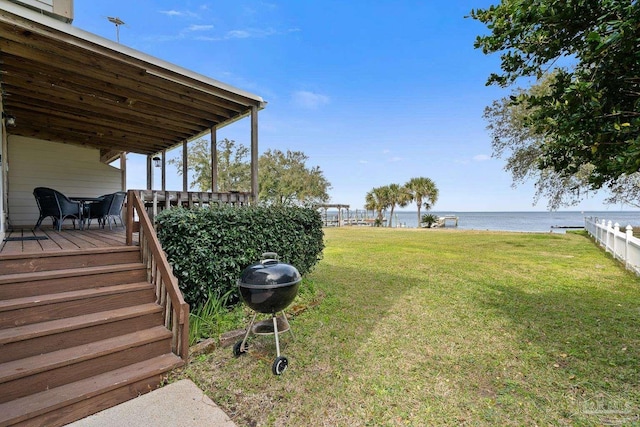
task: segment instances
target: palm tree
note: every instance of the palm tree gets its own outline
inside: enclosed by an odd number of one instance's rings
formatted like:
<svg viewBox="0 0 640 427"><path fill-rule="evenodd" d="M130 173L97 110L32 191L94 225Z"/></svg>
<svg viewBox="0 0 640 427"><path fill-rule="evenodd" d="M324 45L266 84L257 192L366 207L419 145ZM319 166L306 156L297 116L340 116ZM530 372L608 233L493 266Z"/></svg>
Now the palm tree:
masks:
<svg viewBox="0 0 640 427"><path fill-rule="evenodd" d="M383 210L390 206L389 197L389 190L388 186L374 188L366 194L365 199L365 209L370 210L377 212L377 219L376 224L381 226L383 219Z"/></svg>
<svg viewBox="0 0 640 427"><path fill-rule="evenodd" d="M390 184L388 187L388 196L390 207L390 215L388 227L392 227L392 222L394 210L396 205L403 207L407 205L412 199L412 195L408 189L404 186L401 186L397 184Z"/></svg>
<svg viewBox="0 0 640 427"><path fill-rule="evenodd" d="M412 194L412 199L416 202L418 210L418 224L421 224L421 208L424 198L424 205L428 210L436 203L438 196L438 190L434 182L430 178L422 177L415 178L412 178L405 186L409 189Z"/></svg>

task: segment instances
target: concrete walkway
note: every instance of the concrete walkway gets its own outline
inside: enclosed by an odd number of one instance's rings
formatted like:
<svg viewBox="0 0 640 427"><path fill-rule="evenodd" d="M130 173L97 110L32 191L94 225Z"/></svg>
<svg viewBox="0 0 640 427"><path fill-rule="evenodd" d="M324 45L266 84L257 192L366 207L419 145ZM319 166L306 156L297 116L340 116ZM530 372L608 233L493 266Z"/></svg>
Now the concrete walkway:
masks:
<svg viewBox="0 0 640 427"><path fill-rule="evenodd" d="M72 427L111 427L116 426L139 427L236 427L236 425L224 412L191 381L186 379L167 385L163 387L68 425Z"/></svg>

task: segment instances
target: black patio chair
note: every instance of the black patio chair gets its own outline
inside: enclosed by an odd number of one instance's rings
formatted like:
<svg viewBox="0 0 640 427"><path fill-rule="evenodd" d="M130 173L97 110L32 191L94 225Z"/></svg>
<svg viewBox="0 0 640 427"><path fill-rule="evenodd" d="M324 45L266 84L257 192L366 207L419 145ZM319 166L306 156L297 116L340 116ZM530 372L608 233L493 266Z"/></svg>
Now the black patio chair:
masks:
<svg viewBox="0 0 640 427"><path fill-rule="evenodd" d="M113 194L108 194L99 197L99 201L92 202L88 204L87 228L89 228L93 219L97 219L100 228L102 225L104 219L108 213L111 202L113 198Z"/></svg>
<svg viewBox="0 0 640 427"><path fill-rule="evenodd" d="M101 196L101 201L92 203L89 206L89 211L88 226L90 226L91 220L95 218L98 219L99 224L103 229L108 222L110 231L112 229L111 220L112 219L115 226L118 226L116 219L120 219L121 226L124 226L121 214L126 195L126 192L117 192L109 194Z"/></svg>
<svg viewBox="0 0 640 427"><path fill-rule="evenodd" d="M38 187L34 189L33 193L40 212L39 217L34 229L39 229L43 220L48 217L52 217L54 227L61 231L63 220L72 218L74 230L76 220L82 221L82 203L71 200L62 193L56 190L44 187Z"/></svg>

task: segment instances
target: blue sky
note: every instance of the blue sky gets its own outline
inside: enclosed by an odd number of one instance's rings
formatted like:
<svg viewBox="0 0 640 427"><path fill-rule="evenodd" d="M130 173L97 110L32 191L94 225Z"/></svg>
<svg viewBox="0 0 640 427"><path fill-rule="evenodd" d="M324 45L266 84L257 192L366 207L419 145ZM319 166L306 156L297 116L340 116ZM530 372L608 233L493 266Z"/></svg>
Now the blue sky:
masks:
<svg viewBox="0 0 640 427"><path fill-rule="evenodd" d="M303 151L309 158L308 166L319 166L331 184L331 203L350 204L352 209L363 207L365 194L374 187L394 183L403 184L413 177L424 176L432 178L441 192L434 211L521 211L546 209L546 200L533 205L534 185L527 184L512 188L511 175L504 171L504 160L491 158L490 140L482 114L485 106L510 92L484 84L490 72L499 70L499 57L484 55L473 47L475 36L487 30L479 23L466 17L472 8L482 8L496 2L481 0L424 1L390 0L292 0L176 1L114 0L102 2L75 1L75 26L115 41L116 28L106 17L117 16L124 22L119 35L122 44L263 97L269 103L259 116L259 152L271 149ZM218 131L218 139L229 138L249 146L249 121L243 120ZM132 156L129 165L128 188L145 188L144 158ZM620 210L620 206L603 205L602 196L597 194L570 210ZM182 189L181 179L169 165L167 189Z"/></svg>

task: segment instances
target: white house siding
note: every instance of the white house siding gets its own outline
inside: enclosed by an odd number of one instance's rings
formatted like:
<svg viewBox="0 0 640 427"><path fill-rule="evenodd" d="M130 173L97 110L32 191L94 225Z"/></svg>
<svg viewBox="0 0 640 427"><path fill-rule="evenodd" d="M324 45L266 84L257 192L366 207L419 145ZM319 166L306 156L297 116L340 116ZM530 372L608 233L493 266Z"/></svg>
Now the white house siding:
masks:
<svg viewBox="0 0 640 427"><path fill-rule="evenodd" d="M65 22L71 23L73 19L73 0L9 0L14 3L22 5L34 10L45 13Z"/></svg>
<svg viewBox="0 0 640 427"><path fill-rule="evenodd" d="M29 6L49 12L53 12L53 7L54 1L52 0L13 0L18 3L22 3Z"/></svg>
<svg viewBox="0 0 640 427"><path fill-rule="evenodd" d="M4 120L0 125L0 242L4 237L6 228L5 219L6 214L4 201L5 197L5 166L6 158L3 153L4 151L6 134L4 126ZM2 105L0 96L0 110Z"/></svg>
<svg viewBox="0 0 640 427"><path fill-rule="evenodd" d="M33 188L41 186L55 189L69 196L97 196L121 190L121 170L100 162L98 150L16 136L8 136L8 158L9 162L8 183L9 192L8 197L9 225L13 228L32 228L38 219L39 213L33 194Z"/></svg>

